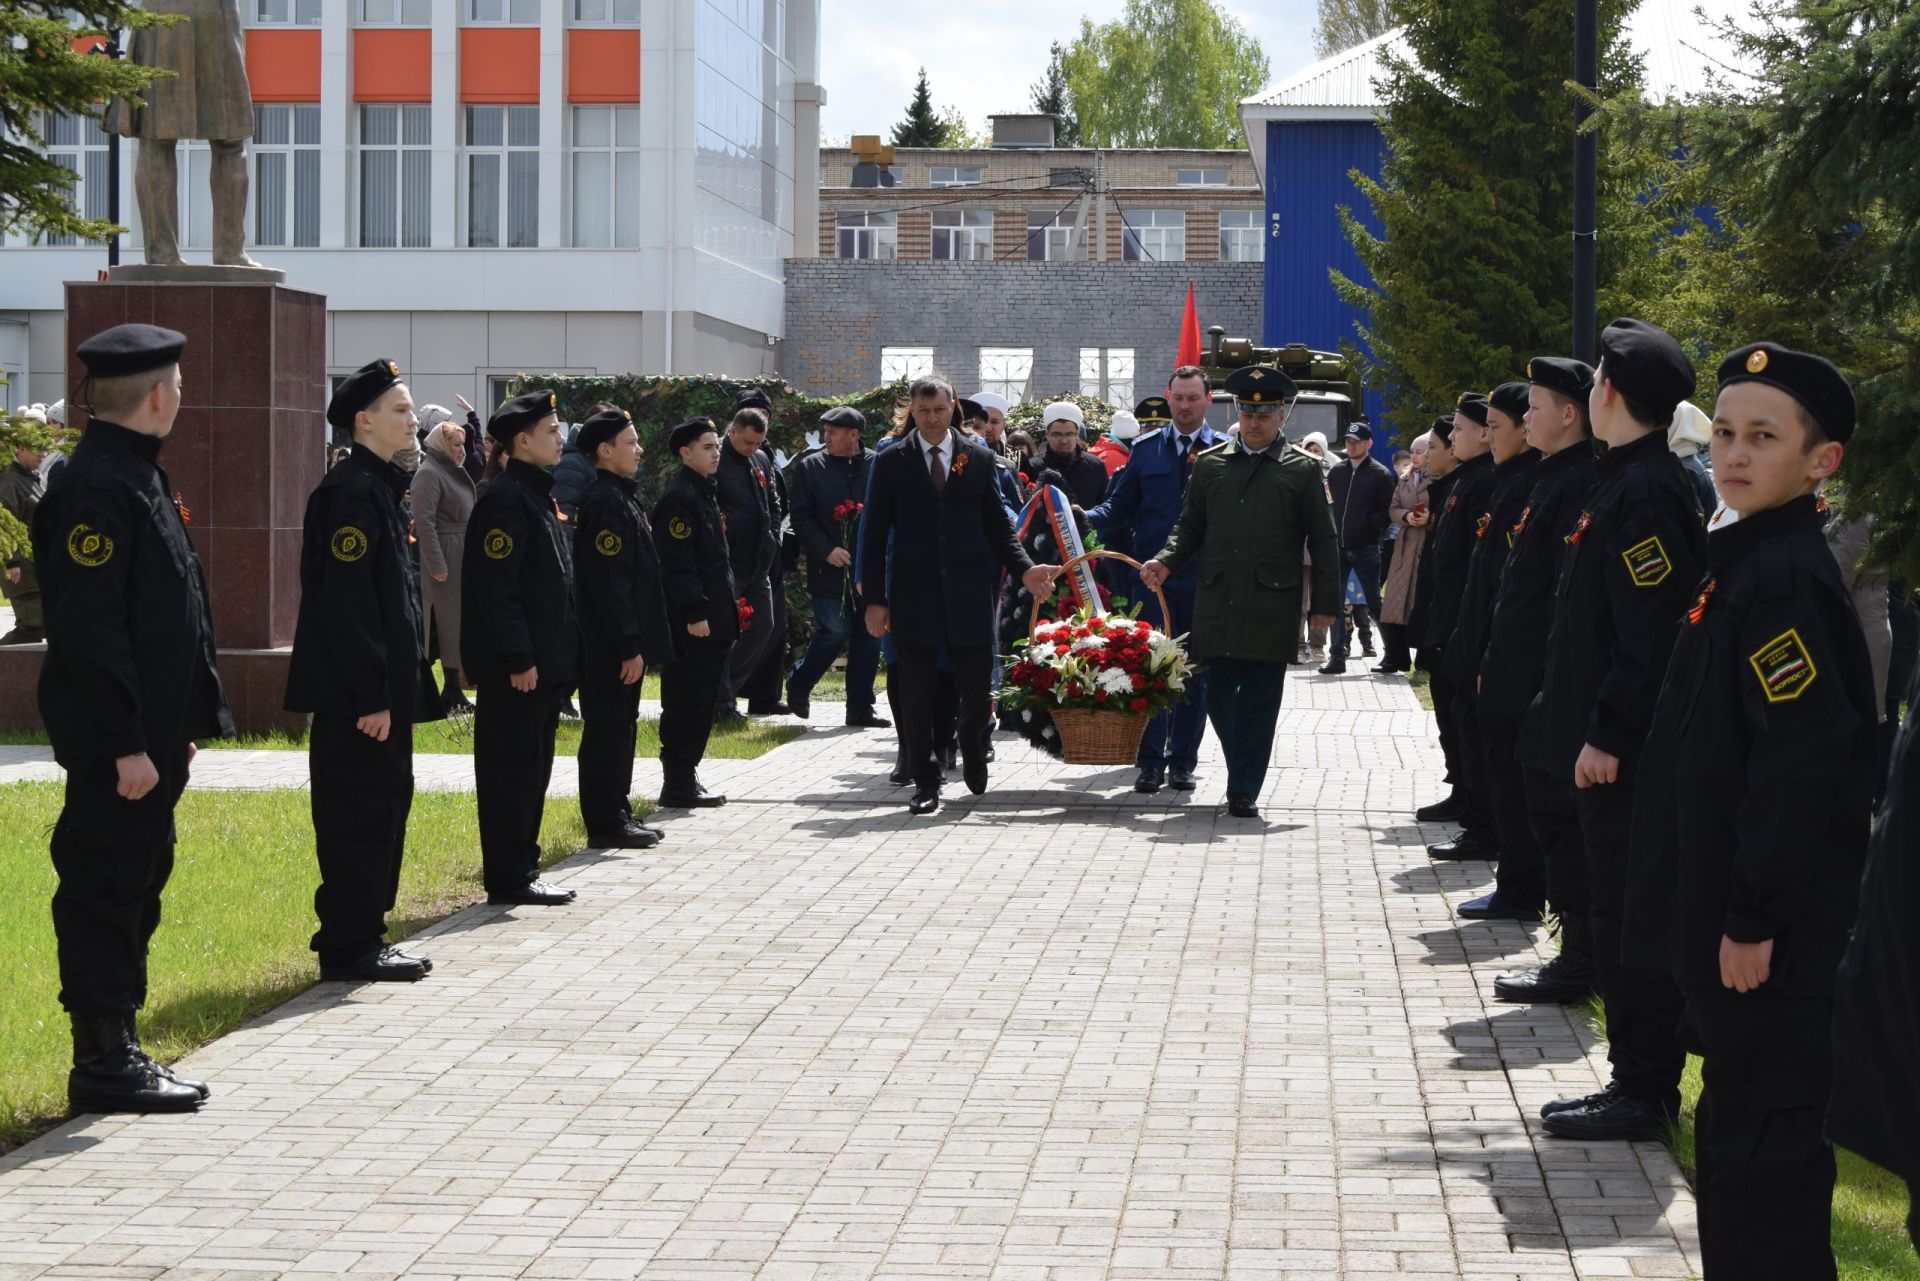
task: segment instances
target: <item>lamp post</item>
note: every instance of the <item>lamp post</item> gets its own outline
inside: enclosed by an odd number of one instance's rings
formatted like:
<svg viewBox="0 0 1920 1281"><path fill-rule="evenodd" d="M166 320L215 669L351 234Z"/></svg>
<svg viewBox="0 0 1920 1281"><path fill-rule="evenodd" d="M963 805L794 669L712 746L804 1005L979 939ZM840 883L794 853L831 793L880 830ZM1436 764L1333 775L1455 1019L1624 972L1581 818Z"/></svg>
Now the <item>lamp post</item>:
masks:
<svg viewBox="0 0 1920 1281"><path fill-rule="evenodd" d="M118 227L120 213L120 138L118 134L108 132L108 220ZM118 28L108 32L105 42L90 49L90 53L117 59L123 55ZM120 265L120 238L117 230L108 241L108 269Z"/></svg>
<svg viewBox="0 0 1920 1281"><path fill-rule="evenodd" d="M1580 131L1594 109L1584 98L1575 104L1574 168L1572 342L1575 358L1593 365L1596 347L1598 134ZM1576 0L1575 73L1577 82L1590 92L1597 92L1599 47L1598 0Z"/></svg>

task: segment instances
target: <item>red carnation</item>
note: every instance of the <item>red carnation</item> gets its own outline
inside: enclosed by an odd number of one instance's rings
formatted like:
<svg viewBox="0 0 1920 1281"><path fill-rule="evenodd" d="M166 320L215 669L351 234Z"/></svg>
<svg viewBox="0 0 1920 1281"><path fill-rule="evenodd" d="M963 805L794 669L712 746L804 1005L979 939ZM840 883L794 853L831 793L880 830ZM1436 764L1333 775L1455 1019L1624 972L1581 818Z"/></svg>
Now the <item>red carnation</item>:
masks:
<svg viewBox="0 0 1920 1281"><path fill-rule="evenodd" d="M1131 710L1136 713L1144 712L1148 710L1149 706L1148 700L1144 698L1136 697L1130 703Z"/></svg>
<svg viewBox="0 0 1920 1281"><path fill-rule="evenodd" d="M1106 628L1105 620L1099 616L1094 616L1088 620L1087 626L1090 631L1095 632L1103 632Z"/></svg>

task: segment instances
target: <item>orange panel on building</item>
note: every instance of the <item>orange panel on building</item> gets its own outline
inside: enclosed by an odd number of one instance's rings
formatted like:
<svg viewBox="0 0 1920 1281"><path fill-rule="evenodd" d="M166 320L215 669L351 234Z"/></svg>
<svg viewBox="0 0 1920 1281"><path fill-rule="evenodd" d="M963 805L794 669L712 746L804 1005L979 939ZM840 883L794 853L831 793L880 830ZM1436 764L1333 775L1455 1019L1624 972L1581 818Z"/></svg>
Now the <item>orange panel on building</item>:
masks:
<svg viewBox="0 0 1920 1281"><path fill-rule="evenodd" d="M250 28L245 31L245 62L251 94L255 102L303 103L318 102L321 98L321 33L315 28L274 29L270 28Z"/></svg>
<svg viewBox="0 0 1920 1281"><path fill-rule="evenodd" d="M568 100L574 103L637 103L640 99L640 67L641 43L639 29L607 29L573 28L569 31Z"/></svg>
<svg viewBox="0 0 1920 1281"><path fill-rule="evenodd" d="M362 28L354 29L354 102L425 103L431 101L432 62L431 57L431 30L422 28Z"/></svg>
<svg viewBox="0 0 1920 1281"><path fill-rule="evenodd" d="M540 33L537 28L511 27L464 27L460 33L460 101L467 103L538 103L540 96Z"/></svg>
<svg viewBox="0 0 1920 1281"><path fill-rule="evenodd" d="M71 41L73 52L81 54L87 54L107 43L105 37L97 34L76 37Z"/></svg>

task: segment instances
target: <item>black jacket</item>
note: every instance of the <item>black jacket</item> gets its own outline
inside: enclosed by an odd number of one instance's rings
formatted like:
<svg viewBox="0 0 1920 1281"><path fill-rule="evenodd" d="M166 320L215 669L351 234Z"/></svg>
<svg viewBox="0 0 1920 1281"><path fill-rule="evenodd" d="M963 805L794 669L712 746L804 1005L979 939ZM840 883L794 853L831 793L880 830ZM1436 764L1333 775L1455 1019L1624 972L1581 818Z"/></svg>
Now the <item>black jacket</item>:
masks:
<svg viewBox="0 0 1920 1281"><path fill-rule="evenodd" d="M552 470L553 480L552 499L568 522L574 519L585 490L592 482L597 471L593 458L575 444L570 444L565 447L561 460Z"/></svg>
<svg viewBox="0 0 1920 1281"><path fill-rule="evenodd" d="M357 717L388 710L396 721L438 720L443 710L424 651L418 566L409 543L408 520L400 506L412 476L357 443L345 460L330 470L311 494L305 511L301 567L301 599L284 703L286 710Z"/></svg>
<svg viewBox="0 0 1920 1281"><path fill-rule="evenodd" d="M1482 717L1514 722L1522 719L1539 688L1556 586L1569 544L1566 540L1588 500L1596 476L1596 459L1590 443L1581 441L1541 460L1536 483L1518 522L1509 530L1510 544L1488 630L1485 651L1479 666L1480 688L1478 705Z"/></svg>
<svg viewBox="0 0 1920 1281"><path fill-rule="evenodd" d="M1568 548L1557 593L1540 689L1524 721L1520 749L1539 768L1570 782L1583 743L1629 762L1643 744L1673 641L1701 575L1707 540L1691 482L1660 431L1609 451L1598 461L1596 482L1587 507L1568 534Z"/></svg>
<svg viewBox="0 0 1920 1281"><path fill-rule="evenodd" d="M1061 455L1044 448L1034 458L1030 475L1037 479L1040 472L1051 470L1061 477L1062 487L1073 504L1085 508L1097 506L1105 497L1109 483L1109 476L1104 463L1077 445L1072 454Z"/></svg>
<svg viewBox="0 0 1920 1281"><path fill-rule="evenodd" d="M1484 512L1493 477L1494 464L1490 452L1463 463L1451 474L1454 482L1444 504L1429 509L1439 514L1428 542L1432 558L1422 576L1433 584L1423 637L1424 644L1441 650L1451 643L1458 622L1480 515Z"/></svg>
<svg viewBox="0 0 1920 1281"><path fill-rule="evenodd" d="M1343 458L1329 470L1327 479L1332 501L1336 532L1343 548L1358 548L1377 545L1385 535L1389 524L1389 510L1396 482L1393 472L1373 457L1367 456L1358 468Z"/></svg>
<svg viewBox="0 0 1920 1281"><path fill-rule="evenodd" d="M791 524L807 560L807 585L810 596L838 597L843 593L848 570L829 565L826 558L838 547L853 553L858 549L857 519L853 538L845 536L843 523L835 518L834 511L845 503L864 503L870 471L876 454L867 448L851 458L838 458L821 449L791 463L786 474Z"/></svg>
<svg viewBox="0 0 1920 1281"><path fill-rule="evenodd" d="M660 562L648 521L637 503L637 482L600 469L584 492L573 527L576 605L587 675L610 679L620 663L641 655L649 669L671 661L676 655L675 633L668 622Z"/></svg>
<svg viewBox="0 0 1920 1281"><path fill-rule="evenodd" d="M1519 523L1537 476L1542 455L1530 448L1494 466L1492 483L1484 489L1481 509L1466 513L1472 517L1471 546L1467 573L1454 630L1443 650L1447 674L1469 694L1474 694L1474 680L1480 667L1501 576L1510 549L1513 527Z"/></svg>
<svg viewBox="0 0 1920 1281"><path fill-rule="evenodd" d="M203 569L179 515L166 474L156 463L163 439L136 433L111 422L91 418L68 463L34 513L32 530L36 569L42 589L47 651L38 686L40 710L59 762L66 766L169 748L234 732L218 671L208 594Z"/></svg>
<svg viewBox="0 0 1920 1281"><path fill-rule="evenodd" d="M577 678L579 642L575 613L569 540L552 497L553 481L548 472L517 459L480 489L466 529L462 589L462 660L473 681L500 680L537 666L541 688L571 688Z"/></svg>
<svg viewBox="0 0 1920 1281"><path fill-rule="evenodd" d="M652 514L669 618L678 645L690 623L708 621L714 639L731 640L739 636L737 602L740 596L729 563L726 524L717 502L717 478L703 477L684 465L674 470ZM722 457L730 447L722 443Z"/></svg>
<svg viewBox="0 0 1920 1281"><path fill-rule="evenodd" d="M715 478L719 508L726 518L725 531L731 568L737 583L765 577L771 572L780 548L780 529L785 515L776 486L777 475L771 459L763 449L750 456L742 456L723 433L720 443L721 462Z"/></svg>
<svg viewBox="0 0 1920 1281"><path fill-rule="evenodd" d="M1430 482L1426 496L1428 507L1428 535L1422 543L1412 606L1408 616L1407 633L1409 645L1419 647L1438 645L1440 638L1428 636L1434 590L1434 551L1437 540L1433 535L1446 509L1459 474L1458 469Z"/></svg>

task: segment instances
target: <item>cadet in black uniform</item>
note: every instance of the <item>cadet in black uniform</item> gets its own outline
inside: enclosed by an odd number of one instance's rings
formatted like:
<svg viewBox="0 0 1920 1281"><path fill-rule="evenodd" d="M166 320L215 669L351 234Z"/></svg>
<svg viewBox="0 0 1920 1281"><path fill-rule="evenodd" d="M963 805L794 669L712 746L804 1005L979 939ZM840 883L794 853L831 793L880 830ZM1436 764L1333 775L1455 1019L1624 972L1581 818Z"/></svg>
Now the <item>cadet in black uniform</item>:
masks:
<svg viewBox="0 0 1920 1281"><path fill-rule="evenodd" d="M735 584L729 564L726 523L718 503L715 473L720 468L723 446L711 419L694 419L674 426L667 442L682 464L674 472L652 514L671 627L678 652L662 673L661 758L663 785L659 803L666 808L701 808L725 804L725 796L707 792L696 775L713 727L715 702L740 625Z"/></svg>
<svg viewBox="0 0 1920 1281"><path fill-rule="evenodd" d="M1495 976L1495 996L1512 1001L1583 1002L1595 993L1583 850L1570 789L1517 748L1522 721L1539 689L1556 588L1570 544L1567 540L1587 504L1597 472L1587 412L1594 371L1580 360L1540 356L1529 363L1528 439L1545 456L1510 550L1480 672L1479 717L1489 743L1504 743L1503 750L1489 752L1488 767L1504 820L1496 896L1509 893L1526 902L1550 899L1559 918L1560 951L1545 965ZM1526 824L1527 837L1505 835L1516 822ZM1530 865L1515 852L1527 849L1534 855Z"/></svg>
<svg viewBox="0 0 1920 1281"><path fill-rule="evenodd" d="M539 880L540 829L560 710L577 680L579 638L575 620L570 545L552 496L551 468L565 449L551 391L534 391L504 402L487 423L495 452L507 456L504 470L482 487L467 526L463 586L462 664L478 690L474 737L479 822L485 883L491 904L547 905L571 902L576 893Z"/></svg>
<svg viewBox="0 0 1920 1281"><path fill-rule="evenodd" d="M1861 871L1868 843L1879 709L1868 650L1850 595L1823 536L1815 490L1838 468L1855 422L1854 396L1842 375L1821 357L1761 342L1734 352L1721 364L1711 447L1715 484L1738 521L1715 530L1709 541L1709 577L1699 580L1674 647L1648 747L1648 770L1636 833L1630 960L1670 968L1685 995L1683 1040L1704 1059L1696 1132L1699 1227L1707 1281L1770 1277L1815 1281L1837 1275L1829 1238L1835 1162L1822 1128L1833 1077L1832 1017L1836 975L1858 908ZM1916 1085L1908 1079L1903 1103L1912 1112Z"/></svg>
<svg viewBox="0 0 1920 1281"><path fill-rule="evenodd" d="M751 627L734 642L723 683L717 694L716 719L721 724L738 723L736 696L757 670L769 645L783 644L784 634L776 637L773 586L780 554L780 533L785 510L776 492L777 474L772 459L763 447L769 423L766 411L752 404L738 409L722 438L716 492L720 511L726 516L724 526L735 590L753 611Z"/></svg>
<svg viewBox="0 0 1920 1281"><path fill-rule="evenodd" d="M1458 475L1458 461L1452 450L1453 414L1437 416L1430 427L1427 470L1432 479L1424 498L1430 534L1422 544L1407 627L1407 638L1416 668L1431 675L1442 654L1437 639L1428 636L1433 594L1432 560L1435 540L1430 533L1445 511ZM1449 795L1415 810L1417 822L1445 822L1458 820L1464 805L1464 795L1455 757L1456 747L1450 730L1442 724L1439 728L1439 739L1446 765L1444 780L1449 786Z"/></svg>
<svg viewBox="0 0 1920 1281"><path fill-rule="evenodd" d="M1545 1128L1552 1134L1581 1139L1650 1139L1662 1136L1679 1109L1679 1079L1685 1059L1677 1038L1680 995L1668 973L1622 960L1622 925L1636 776L1662 673L1705 557L1704 522L1691 480L1667 445L1666 430L1675 409L1695 388L1694 369L1673 337L1646 322L1623 318L1605 329L1589 410L1594 433L1608 445L1588 505L1570 531L1541 686L1523 727L1521 751L1573 790L1589 882L1590 916L1599 987L1605 1002L1612 1080L1599 1094L1545 1104Z"/></svg>
<svg viewBox="0 0 1920 1281"><path fill-rule="evenodd" d="M353 437L351 453L325 475L306 505L301 566L302 594L284 703L288 711L313 713L309 750L312 811L321 881L314 898L319 927L311 941L325 980L410 981L425 977L432 963L385 945L386 914L395 905L413 791L413 724L442 718L443 709L424 649L417 564L409 544L409 519L400 506L412 478L391 459L411 442L417 424L409 391L394 362L381 358L346 378L328 405L327 420L337 433Z"/></svg>
<svg viewBox="0 0 1920 1281"><path fill-rule="evenodd" d="M47 651L38 687L40 711L65 776L65 802L50 841L58 883L51 905L64 1006L70 1014L75 1051L67 1090L73 1111L183 1112L199 1107L210 1091L154 1062L139 1046L134 1017L147 998L147 945L160 920L161 896L173 866L175 805L185 786L197 739L230 736L234 729L220 683L205 576L157 459L180 407L182 333L135 323L114 327L80 344L75 352L89 369L92 414L74 453L34 514L32 537L44 605Z"/></svg>
<svg viewBox="0 0 1920 1281"><path fill-rule="evenodd" d="M799 565L800 545L790 520L792 507L786 472L780 468L772 450L763 443L759 457L771 474L767 492L772 509L774 534L778 549L769 570L769 598L773 613L759 616L766 624L769 637L756 667L739 686L739 693L746 697L748 715L791 715L791 707L783 698L787 676L787 638L789 619L785 574ZM752 407L765 413L771 428L775 405L763 389L749 387L736 397L734 411Z"/></svg>
<svg viewBox="0 0 1920 1281"><path fill-rule="evenodd" d="M667 623L659 562L649 525L636 500L637 478L643 455L630 414L615 409L594 414L581 426L576 445L596 464L596 475L583 494L573 529L576 601L584 649L579 698L584 727L578 752L581 812L591 846L646 849L658 843L663 833L634 819L630 804L641 682L647 668L657 668L675 652Z"/></svg>

